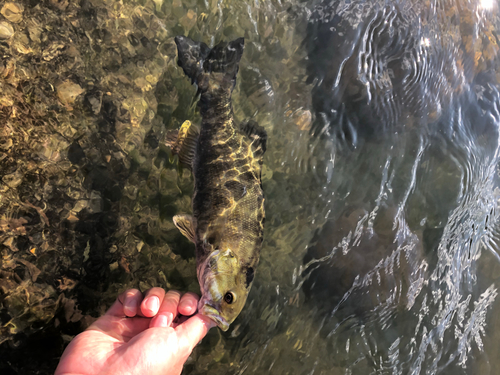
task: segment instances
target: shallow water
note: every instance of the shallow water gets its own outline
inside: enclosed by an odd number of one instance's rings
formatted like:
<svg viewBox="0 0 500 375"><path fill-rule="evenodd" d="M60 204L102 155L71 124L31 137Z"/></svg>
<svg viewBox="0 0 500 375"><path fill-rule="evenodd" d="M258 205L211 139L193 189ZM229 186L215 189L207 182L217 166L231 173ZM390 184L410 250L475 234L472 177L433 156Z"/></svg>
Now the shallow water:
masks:
<svg viewBox="0 0 500 375"><path fill-rule="evenodd" d="M184 374L256 373L293 374L494 374L500 373L497 283L500 275L499 180L498 174L500 110L499 29L498 4L493 1L183 1L94 1L78 4L25 2L22 21L8 21L16 33L0 42L5 59L2 68L1 157L1 326L0 368L7 373L51 373L65 344L111 304L118 292L130 287L160 286L198 292L193 248L171 224L174 213L189 212L193 178L170 160L162 141L167 129L175 129L185 120L200 121L193 98L196 92L177 65L173 37L182 34L210 44L245 36L245 49L233 98L236 118L254 118L267 130L269 138L262 179L266 197L265 241L254 285L243 312L226 333L213 329L186 363ZM22 362L26 352L33 353L33 366Z"/></svg>

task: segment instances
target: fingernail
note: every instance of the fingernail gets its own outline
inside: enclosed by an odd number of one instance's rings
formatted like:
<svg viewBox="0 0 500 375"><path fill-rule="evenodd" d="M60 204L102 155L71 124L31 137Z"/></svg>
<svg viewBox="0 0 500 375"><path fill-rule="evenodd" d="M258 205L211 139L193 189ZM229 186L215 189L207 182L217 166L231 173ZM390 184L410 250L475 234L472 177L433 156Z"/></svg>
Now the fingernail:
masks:
<svg viewBox="0 0 500 375"><path fill-rule="evenodd" d="M171 313L166 313L165 315L167 319L167 327L171 325L173 321L173 314Z"/></svg>
<svg viewBox="0 0 500 375"><path fill-rule="evenodd" d="M134 316L136 312L134 303L132 302L127 302L129 303L125 303L123 308L124 310L125 315L130 316Z"/></svg>
<svg viewBox="0 0 500 375"><path fill-rule="evenodd" d="M190 311L192 314L196 308L196 305L191 301L183 301L181 308Z"/></svg>
<svg viewBox="0 0 500 375"><path fill-rule="evenodd" d="M148 298L145 304L148 309L154 313L158 313L157 312L159 308L160 304L159 298L157 296L153 296L153 297Z"/></svg>
<svg viewBox="0 0 500 375"><path fill-rule="evenodd" d="M158 327L169 327L172 322L173 318L173 314L171 313L167 313L163 315L158 315L156 318L156 324L154 324Z"/></svg>

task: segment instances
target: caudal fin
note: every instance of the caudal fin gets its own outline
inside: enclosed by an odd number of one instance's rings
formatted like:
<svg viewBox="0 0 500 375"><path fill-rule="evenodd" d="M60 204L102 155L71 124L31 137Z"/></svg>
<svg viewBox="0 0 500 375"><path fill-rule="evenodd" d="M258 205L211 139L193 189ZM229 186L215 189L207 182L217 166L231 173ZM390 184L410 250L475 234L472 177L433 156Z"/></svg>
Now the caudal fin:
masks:
<svg viewBox="0 0 500 375"><path fill-rule="evenodd" d="M193 41L189 38L182 36L177 36L175 39L178 51L178 64L183 70L186 75L191 78L192 82L197 84L202 91L208 89L211 78L220 80L220 75L216 79L210 73L223 73L224 81L231 83L231 90L234 86L239 64L243 53L244 45L244 38L239 38L228 43L223 42L211 49L205 43Z"/></svg>

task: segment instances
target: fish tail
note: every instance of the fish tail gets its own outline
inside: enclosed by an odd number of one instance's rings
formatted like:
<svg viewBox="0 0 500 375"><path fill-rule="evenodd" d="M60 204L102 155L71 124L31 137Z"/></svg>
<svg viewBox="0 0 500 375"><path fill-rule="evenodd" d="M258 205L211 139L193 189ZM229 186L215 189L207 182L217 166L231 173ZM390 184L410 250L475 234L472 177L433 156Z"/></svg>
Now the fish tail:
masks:
<svg viewBox="0 0 500 375"><path fill-rule="evenodd" d="M244 45L244 38L239 38L228 43L221 43L211 49L205 43L193 41L189 38L182 36L178 36L174 38L178 51L178 64L183 70L186 75L191 78L192 82L197 84L201 92L206 91L213 87L219 88L222 83L224 87L228 87L232 90L235 84L240 61L243 53ZM222 77L219 75L211 73L223 73Z"/></svg>

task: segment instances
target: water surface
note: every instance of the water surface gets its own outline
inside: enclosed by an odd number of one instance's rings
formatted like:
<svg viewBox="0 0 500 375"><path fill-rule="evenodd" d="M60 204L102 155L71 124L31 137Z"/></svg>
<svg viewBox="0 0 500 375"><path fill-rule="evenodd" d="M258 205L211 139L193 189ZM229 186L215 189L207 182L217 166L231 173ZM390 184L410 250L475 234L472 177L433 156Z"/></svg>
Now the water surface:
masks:
<svg viewBox="0 0 500 375"><path fill-rule="evenodd" d="M132 1L96 1L23 3L22 20L1 18L7 34L0 41L4 61L0 68L1 111L0 260L0 369L8 373L51 373L66 343L108 308L120 290L157 286L199 292L195 271L194 249L173 226L172 215L190 212L193 177L171 160L163 142L166 130L178 128L184 120L200 121L194 99L196 91L177 66L174 36L183 34L211 45L244 36L245 49L234 94L234 109L237 120L255 119L268 131L269 141L262 178L266 197L265 240L255 282L244 311L226 333L214 329L194 351L185 368L185 374L478 374L498 374L500 345L497 288L499 280L498 173L500 109L499 30L498 4L493 1ZM23 363L27 352L34 358L32 364Z"/></svg>

